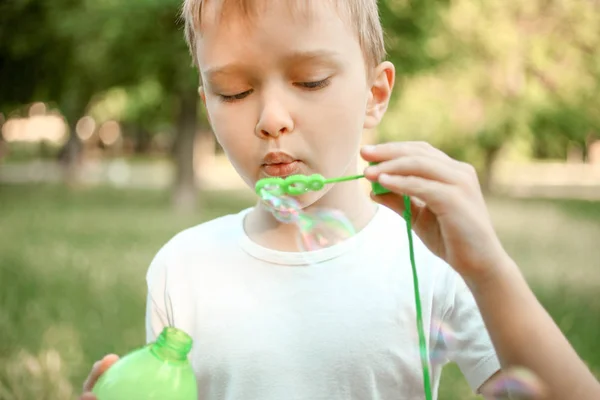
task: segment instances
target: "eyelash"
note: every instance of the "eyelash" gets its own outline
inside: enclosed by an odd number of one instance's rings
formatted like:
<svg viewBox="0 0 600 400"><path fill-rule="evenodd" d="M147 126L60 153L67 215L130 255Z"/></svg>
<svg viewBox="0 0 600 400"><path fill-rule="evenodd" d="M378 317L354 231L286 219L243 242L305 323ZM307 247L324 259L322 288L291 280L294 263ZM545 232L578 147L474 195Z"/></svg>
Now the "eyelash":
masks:
<svg viewBox="0 0 600 400"><path fill-rule="evenodd" d="M295 85L300 86L306 89L311 90L315 90L323 88L329 85L330 81L330 77L319 81L307 82L296 83Z"/></svg>
<svg viewBox="0 0 600 400"><path fill-rule="evenodd" d="M233 95L219 95L222 101L225 102L234 102L242 99L246 97L250 94L251 94L253 90L249 90L247 91Z"/></svg>
<svg viewBox="0 0 600 400"><path fill-rule="evenodd" d="M318 81L306 82L294 83L294 85L301 87L307 90L313 91L316 90L321 89L329 85L330 81L330 78L328 78ZM243 99L249 95L254 91L252 89L247 91L233 95L219 95L223 102L234 102Z"/></svg>

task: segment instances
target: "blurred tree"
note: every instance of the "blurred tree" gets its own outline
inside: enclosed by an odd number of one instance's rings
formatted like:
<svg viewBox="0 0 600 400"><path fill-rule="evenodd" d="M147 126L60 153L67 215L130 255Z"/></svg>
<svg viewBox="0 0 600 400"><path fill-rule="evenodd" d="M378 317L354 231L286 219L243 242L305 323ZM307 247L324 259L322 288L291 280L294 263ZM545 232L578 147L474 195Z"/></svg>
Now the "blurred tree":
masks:
<svg viewBox="0 0 600 400"><path fill-rule="evenodd" d="M94 90L94 79L84 70L78 67L74 44L76 38L62 35L56 28L57 18L62 18L67 10L77 2L70 0L58 0L51 2L45 2L30 0L16 0L0 3L0 82L2 82L2 91L0 99L0 109L7 113L21 105L37 101L56 104L67 120L71 133L63 150L60 154L66 166L66 178L69 183L72 179L80 146L74 128L77 121L83 114L89 98Z"/></svg>
<svg viewBox="0 0 600 400"><path fill-rule="evenodd" d="M197 196L193 158L194 141L199 128L198 123L205 123L198 112L197 73L193 70L187 48L183 38L182 26L178 22L180 0L140 0L133 2L116 2L105 0L85 0L78 7L69 11L68 18L63 18L61 25L62 31L66 36L75 35L79 37L76 53L81 63L98 78L103 89L118 86L143 94L144 89L153 86L160 96L140 102L138 106L129 106L125 119L137 127L138 132L149 131L163 121L175 121L175 133L173 152L176 172L173 189L173 202L178 209L189 210L195 208Z"/></svg>
<svg viewBox="0 0 600 400"><path fill-rule="evenodd" d="M29 0L15 0L0 3L0 81L2 85L0 110L6 110L34 101L55 102L69 124L69 137L61 154L66 167L68 180L74 177L81 146L75 127L79 119L84 116L94 99L100 94L115 87L124 87L138 103L130 102L124 118L138 132L150 132L163 123L176 124L172 151L176 173L173 190L173 202L180 209L194 209L197 193L193 168L193 152L198 123L207 125L198 110L197 74L193 69L178 18L180 0L139 0L132 2L116 2L108 0L55 0L48 2ZM147 99L143 98L147 93L160 95Z"/></svg>
<svg viewBox="0 0 600 400"><path fill-rule="evenodd" d="M537 156L557 156L556 147L564 153L568 142L573 141L585 147L590 134L599 132L600 59L592 49L600 47L600 6L598 2L539 0L524 2L513 0L491 0L484 2L454 0L443 16L442 35L433 36L424 43L424 48L430 48L434 53L449 54L435 69L419 74L409 82L401 94L400 102L392 110L381 131L383 138L428 140L455 156L473 162L480 170L483 188L487 189L493 164L505 144L526 142L538 149Z"/></svg>
<svg viewBox="0 0 600 400"><path fill-rule="evenodd" d="M47 7L43 2L28 0L13 0L0 3L0 85L2 89L0 93L0 112L8 113L13 109L37 99L46 100L58 98L64 85L63 63L70 57L71 48L69 44L55 34Z"/></svg>
<svg viewBox="0 0 600 400"><path fill-rule="evenodd" d="M415 73L435 67L448 58L449 54L443 49L435 49L427 44L444 33L441 19L451 0L380 0L378 3L381 21L384 28L387 56L395 65L399 79L405 79Z"/></svg>
<svg viewBox="0 0 600 400"><path fill-rule="evenodd" d="M95 95L91 102L89 113L98 124L111 120L117 120L123 125L125 137L129 134L133 136L134 148L135 153L144 153L149 150L154 134L159 131L170 131L172 123L169 119L170 111L169 102L164 100L168 94L165 94L162 86L155 78L140 81L136 86L114 87L103 92Z"/></svg>

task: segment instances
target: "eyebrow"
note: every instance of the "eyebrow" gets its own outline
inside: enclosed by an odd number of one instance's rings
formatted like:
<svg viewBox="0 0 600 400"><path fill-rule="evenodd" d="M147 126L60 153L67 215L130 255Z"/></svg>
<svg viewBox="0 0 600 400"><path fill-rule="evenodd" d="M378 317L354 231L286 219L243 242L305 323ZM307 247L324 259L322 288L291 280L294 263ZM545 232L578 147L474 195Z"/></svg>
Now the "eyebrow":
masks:
<svg viewBox="0 0 600 400"><path fill-rule="evenodd" d="M336 65L340 64L335 60L339 54L335 51L323 50L319 50L315 51L296 51L285 56L284 63L287 66L309 62L322 62L325 64ZM225 76L247 71L251 68L241 63L232 63L224 65L208 68L205 72L206 78L209 82L220 76Z"/></svg>
<svg viewBox="0 0 600 400"><path fill-rule="evenodd" d="M326 61L333 60L337 57L338 53L333 51L323 50L319 50L315 51L304 51L296 52L292 53L286 57L286 62L288 63L307 62L305 61L321 60Z"/></svg>

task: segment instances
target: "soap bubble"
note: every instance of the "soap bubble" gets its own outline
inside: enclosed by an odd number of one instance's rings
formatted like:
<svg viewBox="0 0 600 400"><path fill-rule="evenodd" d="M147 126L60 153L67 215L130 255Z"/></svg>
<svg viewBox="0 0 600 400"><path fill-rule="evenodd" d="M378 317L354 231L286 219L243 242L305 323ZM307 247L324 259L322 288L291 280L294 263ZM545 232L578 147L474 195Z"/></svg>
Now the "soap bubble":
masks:
<svg viewBox="0 0 600 400"><path fill-rule="evenodd" d="M430 350L429 358L432 364L444 364L450 357L455 348L456 338L454 331L445 323L437 320L433 320L431 326L430 334L434 344Z"/></svg>
<svg viewBox="0 0 600 400"><path fill-rule="evenodd" d="M302 212L302 208L297 200L288 196L277 196L265 190L261 191L261 197L265 206L274 216L278 221L285 223L290 223L298 221L299 217Z"/></svg>
<svg viewBox="0 0 600 400"><path fill-rule="evenodd" d="M301 251L313 251L332 246L345 240L352 236L356 233L352 224L348 219L341 211L325 209L317 209L301 214L298 223L299 230L298 241L298 245Z"/></svg>
<svg viewBox="0 0 600 400"><path fill-rule="evenodd" d="M510 368L500 373L501 374L486 391L482 393L486 400L502 400L506 399L523 400L530 400L541 399L545 392L545 387L536 375L524 368Z"/></svg>
<svg viewBox="0 0 600 400"><path fill-rule="evenodd" d="M285 223L295 223L298 228L298 235L297 239L299 250L304 252L317 250L323 248L329 247L345 240L354 235L355 231L351 223L348 219L341 211L325 209L318 209L305 212L298 201L294 197L283 195L276 185L272 188L263 188L260 192L260 196L265 206L273 215L279 221Z"/></svg>

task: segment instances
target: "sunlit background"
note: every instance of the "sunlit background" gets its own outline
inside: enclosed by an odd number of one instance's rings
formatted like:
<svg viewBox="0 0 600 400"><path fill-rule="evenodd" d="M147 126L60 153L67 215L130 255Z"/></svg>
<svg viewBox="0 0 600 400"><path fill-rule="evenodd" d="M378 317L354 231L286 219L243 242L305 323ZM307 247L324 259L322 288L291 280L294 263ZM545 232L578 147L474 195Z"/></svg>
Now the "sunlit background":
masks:
<svg viewBox="0 0 600 400"><path fill-rule="evenodd" d="M144 343L145 271L158 248L182 229L253 204L253 196L234 172L215 141L197 96L197 78L185 45L178 16L179 0L10 0L0 4L0 400L74 399L93 362L107 352L122 354ZM424 140L477 167L496 227L507 249L519 263L536 293L587 364L600 377L600 193L600 4L598 0L380 0L381 17L387 33L388 53L399 74L395 96L384 123L377 131L365 132L364 143L394 140ZM455 366L447 367L439 399L475 399Z"/></svg>

